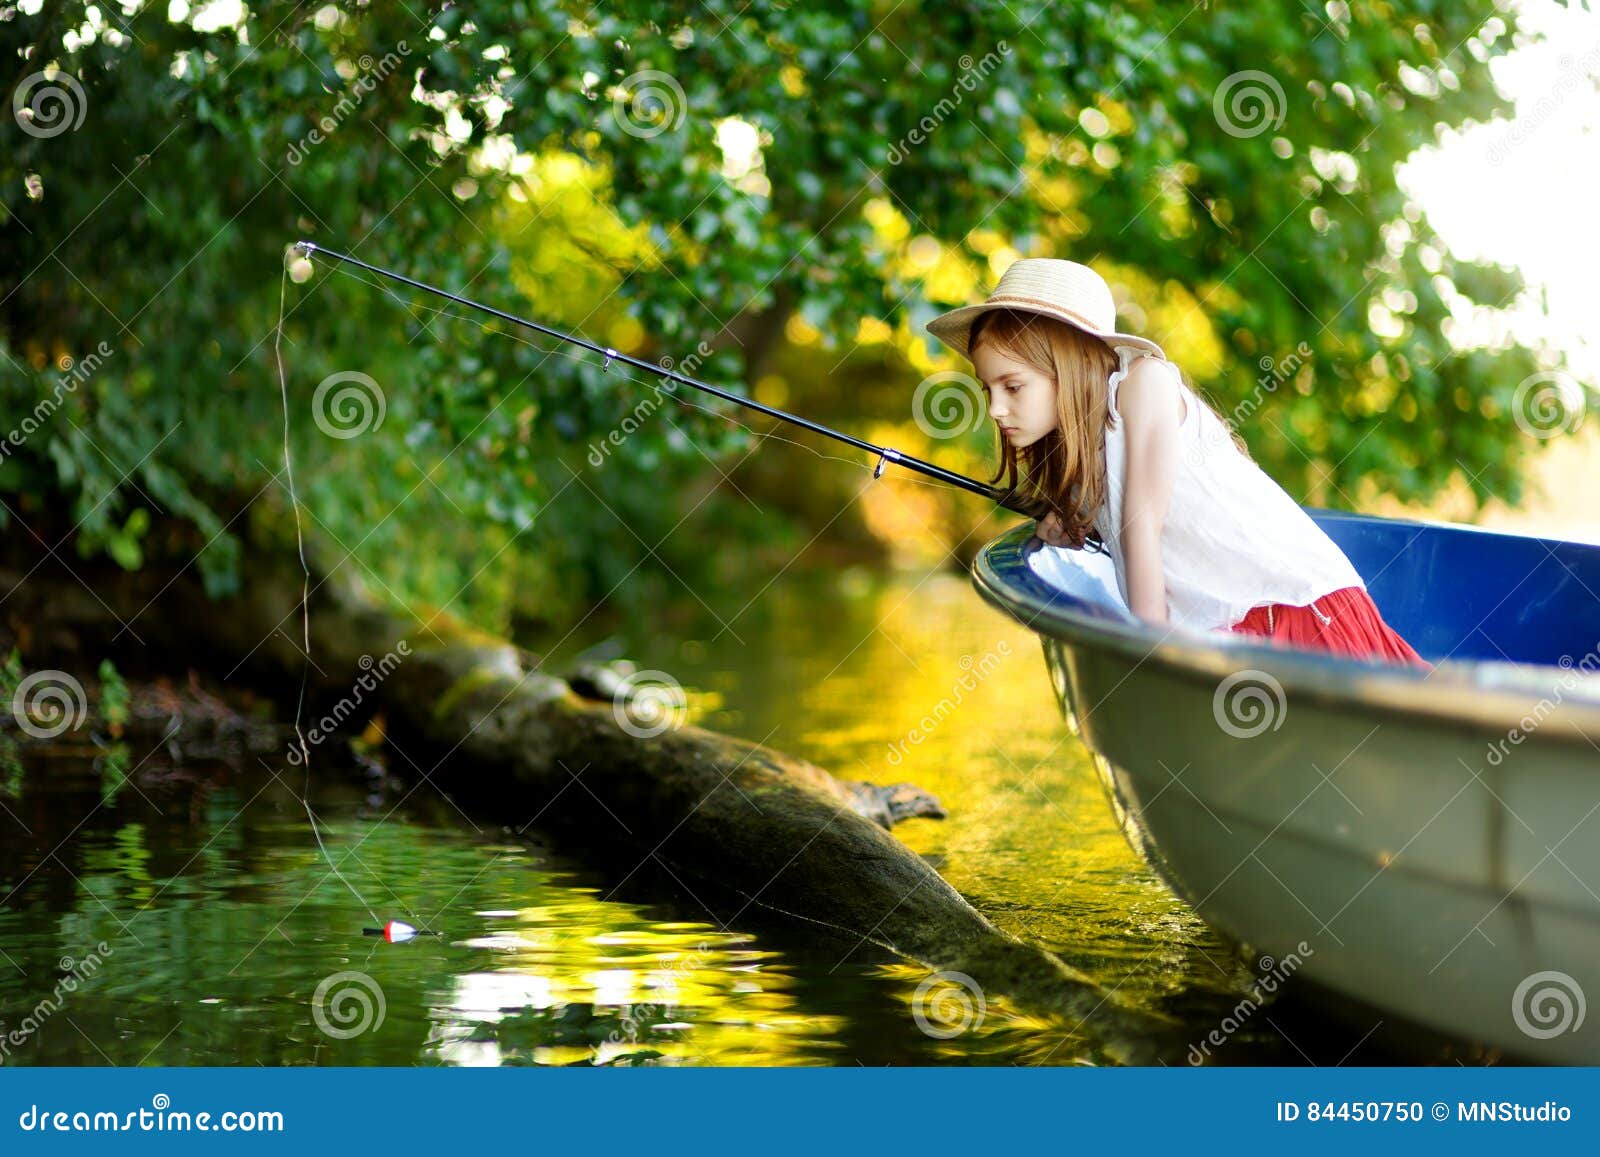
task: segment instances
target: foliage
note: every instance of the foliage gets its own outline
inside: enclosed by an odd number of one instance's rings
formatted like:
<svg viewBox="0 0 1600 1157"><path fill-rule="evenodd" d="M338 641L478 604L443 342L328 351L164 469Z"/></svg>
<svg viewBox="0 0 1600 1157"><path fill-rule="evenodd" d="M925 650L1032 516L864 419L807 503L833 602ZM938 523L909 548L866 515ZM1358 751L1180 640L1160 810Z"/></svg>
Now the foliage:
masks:
<svg viewBox="0 0 1600 1157"><path fill-rule="evenodd" d="M20 795L24 771L20 759L17 741L6 728L0 728L0 795L15 797ZM20 655L14 647L0 664L0 712L11 713L13 699L23 675Z"/></svg>
<svg viewBox="0 0 1600 1157"><path fill-rule="evenodd" d="M129 690L125 680L110 659L102 659L98 668L100 687L99 714L110 736L120 738L129 717Z"/></svg>
<svg viewBox="0 0 1600 1157"><path fill-rule="evenodd" d="M79 85L82 125L42 136L0 119L0 262L21 279L0 303L4 413L46 415L0 459L0 516L76 534L78 546L134 567L176 544L151 538L152 512L184 519L213 590L237 584L235 515L245 502L286 496L273 330L281 306L296 475L314 530L344 544L394 593L550 614L619 588L637 598L683 597L675 574L701 574L718 535L756 542L784 534L737 496L705 489L755 442L711 408L665 405L595 468L584 458L649 392L599 360L399 289L284 260L286 244L302 236L651 359L697 357L694 375L740 391L780 387L802 412L906 422L909 387L937 363L917 335L932 312L971 299L1018 253L1093 261L1125 294L1123 320L1163 339L1224 410L1260 394L1260 362L1311 347L1293 389L1273 390L1242 426L1258 459L1295 492L1344 506L1359 483L1423 499L1464 469L1481 493L1516 499L1527 442L1509 419L1511 388L1536 367L1527 351L1452 349L1444 322L1465 299L1495 308L1520 289L1516 276L1455 261L1395 184L1394 167L1436 127L1503 113L1486 64L1513 41L1512 19L1487 0L1326 6L1108 4L892 5L710 1L663 15L659 4L298 5L266 0L219 27L218 6L60 3L0 7L0 50L17 84ZM382 424L349 440L328 436L312 419L318 384L352 370L370 376L384 400ZM1231 132L1213 102L1234 76L1256 69L1281 88L1281 124L1261 134ZM812 488L848 496L857 482L824 463L795 485L800 451L785 447L763 494L810 519Z"/></svg>

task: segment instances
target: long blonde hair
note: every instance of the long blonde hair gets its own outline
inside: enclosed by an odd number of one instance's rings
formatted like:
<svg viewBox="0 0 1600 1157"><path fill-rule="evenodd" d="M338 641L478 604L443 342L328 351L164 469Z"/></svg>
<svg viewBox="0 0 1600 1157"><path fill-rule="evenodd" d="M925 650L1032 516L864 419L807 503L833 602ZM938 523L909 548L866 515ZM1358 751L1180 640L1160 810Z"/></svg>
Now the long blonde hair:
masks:
<svg viewBox="0 0 1600 1157"><path fill-rule="evenodd" d="M1057 427L1020 451L1000 435L998 465L991 484L1005 478L1004 486L1036 500L1061 518L1068 541L1075 549L1085 547L1092 533L1097 544L1100 540L1093 523L1108 493L1103 441L1105 430L1119 419L1109 406L1108 380L1121 361L1108 343L1060 320L1033 312L998 308L981 313L970 330L969 358L981 341L992 343L999 351L1051 377L1056 383ZM1234 443L1248 455L1244 442L1230 427ZM1192 390L1193 396L1209 409L1209 405Z"/></svg>

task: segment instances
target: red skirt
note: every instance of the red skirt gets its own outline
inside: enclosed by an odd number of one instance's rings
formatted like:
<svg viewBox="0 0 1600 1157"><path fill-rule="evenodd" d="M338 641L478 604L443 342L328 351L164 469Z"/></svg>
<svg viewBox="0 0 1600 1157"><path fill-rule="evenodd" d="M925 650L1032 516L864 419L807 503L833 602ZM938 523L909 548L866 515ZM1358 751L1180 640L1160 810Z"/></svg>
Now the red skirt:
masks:
<svg viewBox="0 0 1600 1157"><path fill-rule="evenodd" d="M1360 658L1413 664L1431 670L1434 665L1421 657L1399 634L1386 624L1367 591L1357 585L1330 592L1307 605L1266 604L1252 608L1245 617L1226 630L1240 634L1258 635L1276 643L1311 649L1319 649Z"/></svg>

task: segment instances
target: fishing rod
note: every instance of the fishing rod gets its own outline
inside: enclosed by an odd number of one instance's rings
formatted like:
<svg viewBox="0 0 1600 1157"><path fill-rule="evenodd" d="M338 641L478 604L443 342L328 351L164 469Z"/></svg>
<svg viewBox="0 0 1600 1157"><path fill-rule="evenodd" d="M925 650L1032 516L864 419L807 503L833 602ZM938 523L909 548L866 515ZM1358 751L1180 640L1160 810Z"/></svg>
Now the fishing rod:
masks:
<svg viewBox="0 0 1600 1157"><path fill-rule="evenodd" d="M877 456L873 477L878 479L890 462L988 499L1004 508L1031 518L1041 518L1050 510L1045 503L1008 488L1002 489L888 447L875 444L795 414L759 402L651 363L464 297L308 241L298 241L294 247L307 254L316 253L519 325L603 356L603 370L608 370L612 361L620 362L800 427Z"/></svg>

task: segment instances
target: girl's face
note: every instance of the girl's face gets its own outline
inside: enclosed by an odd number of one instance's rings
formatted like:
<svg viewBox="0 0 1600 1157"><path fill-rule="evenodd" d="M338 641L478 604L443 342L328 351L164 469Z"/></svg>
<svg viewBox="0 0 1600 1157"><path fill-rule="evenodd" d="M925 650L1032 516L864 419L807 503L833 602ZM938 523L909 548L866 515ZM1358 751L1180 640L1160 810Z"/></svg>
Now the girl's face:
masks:
<svg viewBox="0 0 1600 1157"><path fill-rule="evenodd" d="M980 341L970 352L979 379L989 394L989 413L1011 446L1019 450L1037 441L1058 426L1055 379L1024 362L1018 361L999 350L992 341Z"/></svg>

